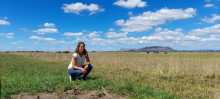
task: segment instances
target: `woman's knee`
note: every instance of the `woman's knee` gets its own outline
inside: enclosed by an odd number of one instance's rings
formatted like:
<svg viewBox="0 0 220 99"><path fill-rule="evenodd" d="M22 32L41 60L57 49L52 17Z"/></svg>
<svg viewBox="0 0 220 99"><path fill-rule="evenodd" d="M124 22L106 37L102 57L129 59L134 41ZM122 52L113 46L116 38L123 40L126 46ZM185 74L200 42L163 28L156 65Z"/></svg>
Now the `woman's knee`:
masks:
<svg viewBox="0 0 220 99"><path fill-rule="evenodd" d="M92 70L93 67L90 63L89 68L91 68Z"/></svg>

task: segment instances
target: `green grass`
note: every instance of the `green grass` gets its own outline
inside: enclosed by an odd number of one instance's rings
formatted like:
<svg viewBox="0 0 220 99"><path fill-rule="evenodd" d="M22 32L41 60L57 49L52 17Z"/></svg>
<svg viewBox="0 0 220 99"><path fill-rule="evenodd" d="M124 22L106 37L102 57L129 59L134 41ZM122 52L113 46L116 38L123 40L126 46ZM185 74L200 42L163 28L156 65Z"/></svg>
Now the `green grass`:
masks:
<svg viewBox="0 0 220 99"><path fill-rule="evenodd" d="M176 96L160 90L154 90L147 86L136 83L130 83L129 80L118 79L114 80L104 78L100 75L101 76L92 75L93 71L91 72L91 76L90 74L87 81L85 81L77 80L76 82L72 83L69 82L69 75L67 71L67 68L68 64L63 62L53 62L45 61L26 56L17 55L2 53L0 53L0 72L2 85L1 92L1 99L7 98L11 95L19 94L19 93L23 92L27 93L32 94L40 92L53 92L57 89L62 89L63 91L73 89L74 89L76 84L80 86L80 88L87 89L92 89L101 90L102 86L106 88L108 91L122 95L128 96L128 98L151 98L162 99L160 98L166 99L179 98ZM96 69L95 67L92 69Z"/></svg>

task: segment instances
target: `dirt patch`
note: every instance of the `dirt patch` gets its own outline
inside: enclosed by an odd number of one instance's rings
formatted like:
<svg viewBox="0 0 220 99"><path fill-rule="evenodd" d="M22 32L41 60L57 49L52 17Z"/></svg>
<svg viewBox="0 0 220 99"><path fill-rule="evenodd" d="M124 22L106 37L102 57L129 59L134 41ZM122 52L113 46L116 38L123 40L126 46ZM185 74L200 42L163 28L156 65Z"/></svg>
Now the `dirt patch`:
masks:
<svg viewBox="0 0 220 99"><path fill-rule="evenodd" d="M9 98L16 99L126 99L126 97L121 96L117 94L108 93L105 89L101 91L93 90L86 90L78 89L74 89L72 90L68 90L64 92L59 90L55 90L57 91L53 93L38 93L33 95L29 95L26 93L21 93L18 95L13 95Z"/></svg>

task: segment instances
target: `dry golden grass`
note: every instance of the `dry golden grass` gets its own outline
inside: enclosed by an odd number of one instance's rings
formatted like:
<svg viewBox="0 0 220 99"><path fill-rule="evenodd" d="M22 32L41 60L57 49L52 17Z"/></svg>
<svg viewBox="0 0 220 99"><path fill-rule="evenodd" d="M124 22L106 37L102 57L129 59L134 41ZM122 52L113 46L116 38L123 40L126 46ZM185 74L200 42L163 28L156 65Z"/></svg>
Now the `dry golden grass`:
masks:
<svg viewBox="0 0 220 99"><path fill-rule="evenodd" d="M91 75L95 76L99 76L107 78L114 80L115 79L121 79L127 81L131 83L135 83L145 85L156 90L161 90L168 91L177 95L183 98L219 98L220 91L218 90L220 87L220 53L202 52L182 52L180 53L176 52L165 54L162 53L158 54L154 54L152 53L148 54L143 52L139 53L125 52L90 52L89 55L92 64L94 68ZM13 54L24 55L49 61L63 62L63 63L67 64L66 69L70 62L73 53L63 54L65 53L11 53Z"/></svg>

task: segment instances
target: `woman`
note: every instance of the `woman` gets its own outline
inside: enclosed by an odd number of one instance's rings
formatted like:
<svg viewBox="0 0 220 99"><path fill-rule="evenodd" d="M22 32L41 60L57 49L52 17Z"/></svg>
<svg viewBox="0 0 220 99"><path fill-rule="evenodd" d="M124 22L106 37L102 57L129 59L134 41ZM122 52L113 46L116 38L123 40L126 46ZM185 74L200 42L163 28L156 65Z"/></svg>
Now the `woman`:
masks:
<svg viewBox="0 0 220 99"><path fill-rule="evenodd" d="M72 59L72 60L69 65L68 68L68 72L70 75L70 81L73 82L74 82L75 78L76 79L75 77L82 75L83 75L82 79L85 80L86 80L87 76L92 69L93 67L90 63L90 62L89 58L88 53L85 48L85 44L83 42L79 42L77 45L75 52L72 56L73 56ZM84 64L86 58L87 63L85 66Z"/></svg>

